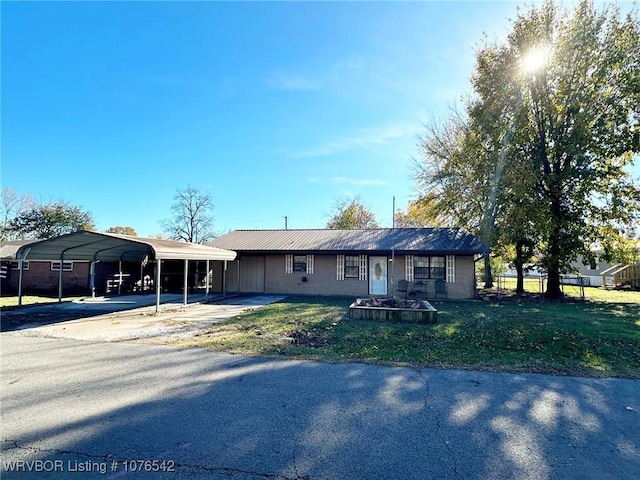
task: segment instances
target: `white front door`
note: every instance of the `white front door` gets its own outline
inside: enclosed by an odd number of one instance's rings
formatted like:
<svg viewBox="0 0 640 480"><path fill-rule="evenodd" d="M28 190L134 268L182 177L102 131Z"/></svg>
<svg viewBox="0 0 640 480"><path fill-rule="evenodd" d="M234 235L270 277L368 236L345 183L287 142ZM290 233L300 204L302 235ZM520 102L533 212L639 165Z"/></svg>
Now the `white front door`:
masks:
<svg viewBox="0 0 640 480"><path fill-rule="evenodd" d="M387 295L387 257L369 257L369 290L371 295Z"/></svg>

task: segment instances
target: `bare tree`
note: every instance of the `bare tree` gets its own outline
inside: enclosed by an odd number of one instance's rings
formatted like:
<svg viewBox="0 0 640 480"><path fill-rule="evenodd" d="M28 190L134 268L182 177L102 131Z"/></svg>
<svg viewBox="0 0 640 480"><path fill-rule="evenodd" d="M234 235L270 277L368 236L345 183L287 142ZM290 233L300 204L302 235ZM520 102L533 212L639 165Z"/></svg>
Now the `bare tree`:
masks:
<svg viewBox="0 0 640 480"><path fill-rule="evenodd" d="M10 227L11 222L21 214L31 209L34 204L32 197L28 194L19 194L11 188L2 186L0 208L0 240L5 241L18 239L19 233L14 231Z"/></svg>
<svg viewBox="0 0 640 480"><path fill-rule="evenodd" d="M162 222L163 229L170 239L203 244L215 238L215 234L213 228L213 203L210 195L201 191L195 187L187 186L186 188L178 189L174 197L175 203L172 205L173 217Z"/></svg>

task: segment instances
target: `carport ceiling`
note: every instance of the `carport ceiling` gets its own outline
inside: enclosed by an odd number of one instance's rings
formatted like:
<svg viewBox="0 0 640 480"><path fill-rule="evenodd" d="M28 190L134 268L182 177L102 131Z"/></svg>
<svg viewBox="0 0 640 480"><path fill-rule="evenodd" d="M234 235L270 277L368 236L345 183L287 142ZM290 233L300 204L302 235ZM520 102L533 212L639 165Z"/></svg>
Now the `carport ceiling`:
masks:
<svg viewBox="0 0 640 480"><path fill-rule="evenodd" d="M93 232L82 230L77 232L25 245L19 249L16 255L16 259L27 260L58 260L81 261L123 261L142 262L147 256L148 262L159 259L186 260L235 260L236 252L228 250L196 244L167 240L152 239L114 234Z"/></svg>

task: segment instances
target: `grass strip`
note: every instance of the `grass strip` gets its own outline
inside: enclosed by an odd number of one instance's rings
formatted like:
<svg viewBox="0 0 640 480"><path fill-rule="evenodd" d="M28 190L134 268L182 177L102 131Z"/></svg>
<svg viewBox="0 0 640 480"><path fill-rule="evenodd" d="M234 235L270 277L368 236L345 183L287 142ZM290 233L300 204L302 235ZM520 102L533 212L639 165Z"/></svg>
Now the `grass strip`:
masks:
<svg viewBox="0 0 640 480"><path fill-rule="evenodd" d="M473 369L509 372L531 372L564 375L640 378L640 293L635 292L634 302L620 303L610 301L564 302L541 302L512 299L496 302L432 302L438 310L438 324L424 324L379 322L348 319L348 306L354 298L336 297L290 297L282 301L213 325L198 334L194 339L180 344L246 355L298 358L332 362L357 362L428 367Z"/></svg>

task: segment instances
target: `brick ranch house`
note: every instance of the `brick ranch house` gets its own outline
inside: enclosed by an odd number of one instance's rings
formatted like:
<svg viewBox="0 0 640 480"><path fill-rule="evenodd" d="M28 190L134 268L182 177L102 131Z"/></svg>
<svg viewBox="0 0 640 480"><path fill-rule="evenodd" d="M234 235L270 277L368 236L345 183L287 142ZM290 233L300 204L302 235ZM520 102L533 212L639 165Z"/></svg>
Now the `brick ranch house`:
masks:
<svg viewBox="0 0 640 480"><path fill-rule="evenodd" d="M401 228L393 229L340 230L316 229L294 230L235 230L214 240L207 245L237 252L238 257L227 265L226 279L228 292L361 296L374 295L392 295L397 293L400 280L413 283L420 283L428 298L435 298L436 282L446 284L446 298L454 300L474 299L476 295L475 261L478 255L488 252L488 248L474 236L461 228Z"/></svg>

